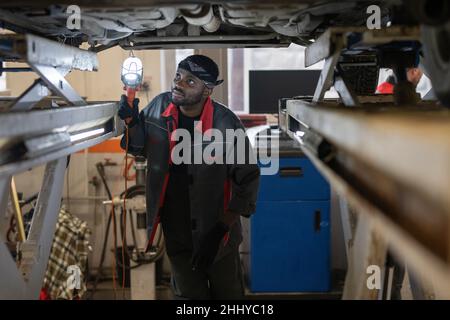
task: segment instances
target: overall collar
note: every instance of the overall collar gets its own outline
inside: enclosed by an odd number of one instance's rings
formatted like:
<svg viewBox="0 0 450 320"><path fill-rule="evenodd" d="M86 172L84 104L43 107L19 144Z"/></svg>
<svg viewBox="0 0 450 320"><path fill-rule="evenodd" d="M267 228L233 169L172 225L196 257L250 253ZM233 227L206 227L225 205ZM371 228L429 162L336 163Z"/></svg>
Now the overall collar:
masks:
<svg viewBox="0 0 450 320"><path fill-rule="evenodd" d="M214 109L212 101L210 97L208 97L203 107L201 115L199 121L201 121L194 129L200 131L204 134L208 130L212 128L213 118L213 113ZM166 118L173 117L178 124L178 107L171 102L161 115L161 116ZM201 127L200 125L201 122Z"/></svg>

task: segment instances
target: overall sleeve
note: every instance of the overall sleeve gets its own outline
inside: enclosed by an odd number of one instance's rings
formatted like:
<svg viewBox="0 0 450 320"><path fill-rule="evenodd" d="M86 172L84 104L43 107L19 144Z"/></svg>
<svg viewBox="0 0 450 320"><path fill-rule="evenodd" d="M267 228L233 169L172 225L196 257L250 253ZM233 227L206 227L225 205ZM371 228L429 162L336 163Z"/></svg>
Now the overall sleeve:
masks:
<svg viewBox="0 0 450 320"><path fill-rule="evenodd" d="M128 138L128 153L137 156L141 156L145 157L146 155L144 151L146 139L145 138L145 127L144 114L141 110L139 117L139 123L133 127L129 129ZM121 140L120 145L122 149L126 150L126 145L127 141L126 140L127 136L125 131Z"/></svg>
<svg viewBox="0 0 450 320"><path fill-rule="evenodd" d="M228 210L239 214L248 218L256 210L256 203L259 185L260 173L260 169L256 162L256 159L249 140L245 132L245 130L241 122L236 117L236 129L242 129L245 135L245 150L242 150L242 146L238 146L235 139L234 144L234 160L232 164L228 164L228 176L231 182L231 198L228 206Z"/></svg>

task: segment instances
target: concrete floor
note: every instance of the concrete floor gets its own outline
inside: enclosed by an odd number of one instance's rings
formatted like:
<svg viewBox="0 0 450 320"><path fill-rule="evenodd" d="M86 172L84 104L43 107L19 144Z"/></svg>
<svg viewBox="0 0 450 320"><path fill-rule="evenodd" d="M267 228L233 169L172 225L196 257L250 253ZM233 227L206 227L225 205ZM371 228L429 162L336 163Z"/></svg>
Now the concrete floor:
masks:
<svg viewBox="0 0 450 320"><path fill-rule="evenodd" d="M249 291L248 287L245 287L245 299L250 300L320 300L337 300L341 299L345 278L345 271L341 270L335 270L332 274L332 282L333 284L331 292L321 293L253 293ZM130 300L130 288L121 289L120 284L117 284L117 289L113 290L113 284L112 280L99 282L97 289L93 297L93 300ZM156 286L156 300L173 300L173 294L170 285L170 280L168 274L163 277L162 283ZM401 291L402 300L412 300L411 286L408 273L406 273ZM88 285L88 290L87 299L91 296L92 290L92 285Z"/></svg>
<svg viewBox="0 0 450 320"><path fill-rule="evenodd" d="M268 293L252 293L245 285L245 299L250 300L309 300L314 299L321 300L340 299L342 295L342 290L344 282L345 273L342 270L333 272L332 280L333 286L332 291L323 293L278 293L274 292ZM93 297L93 300L129 300L131 296L129 288L122 289L119 283L117 283L117 289L113 290L113 284L112 280L108 280L99 283L96 291ZM172 300L173 296L168 275L163 276L162 283L156 286L156 300ZM90 297L92 292L92 286L88 286L88 293L86 297Z"/></svg>
<svg viewBox="0 0 450 320"><path fill-rule="evenodd" d="M92 300L130 300L131 295L130 288L122 289L119 283L115 291L113 285L112 279L107 281L104 281L98 284L96 291L93 296ZM155 294L156 296L156 300L172 300L173 296L169 282L156 286L156 290ZM92 293L92 288L88 287L88 293L86 297L90 297Z"/></svg>

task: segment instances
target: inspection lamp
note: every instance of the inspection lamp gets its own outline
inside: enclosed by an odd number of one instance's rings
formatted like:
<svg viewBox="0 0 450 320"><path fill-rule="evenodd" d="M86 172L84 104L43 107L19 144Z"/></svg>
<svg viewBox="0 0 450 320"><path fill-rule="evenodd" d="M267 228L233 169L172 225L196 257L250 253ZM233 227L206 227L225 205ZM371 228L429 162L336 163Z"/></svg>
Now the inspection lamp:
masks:
<svg viewBox="0 0 450 320"><path fill-rule="evenodd" d="M130 107L133 108L133 102L135 98L136 93L139 89L142 82L143 74L143 68L141 60L133 55L125 60L122 65L121 76L121 80L124 85L124 89L126 90L127 100ZM132 120L129 118L124 120L127 124Z"/></svg>
<svg viewBox="0 0 450 320"><path fill-rule="evenodd" d="M136 90L138 89L142 82L143 74L143 68L141 60L134 56L129 57L123 62L121 74L121 79L124 85L129 88Z"/></svg>

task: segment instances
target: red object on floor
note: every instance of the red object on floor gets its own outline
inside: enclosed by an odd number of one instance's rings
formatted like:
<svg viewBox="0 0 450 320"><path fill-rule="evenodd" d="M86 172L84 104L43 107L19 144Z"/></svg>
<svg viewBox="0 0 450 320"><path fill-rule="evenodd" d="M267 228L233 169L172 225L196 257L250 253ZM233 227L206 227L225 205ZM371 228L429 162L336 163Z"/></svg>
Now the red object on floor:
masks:
<svg viewBox="0 0 450 320"><path fill-rule="evenodd" d="M48 293L46 288L42 288L40 292L39 299L40 300L51 300L50 295Z"/></svg>
<svg viewBox="0 0 450 320"><path fill-rule="evenodd" d="M238 116L246 128L258 126L267 124L267 119L266 115L257 114L239 114Z"/></svg>

